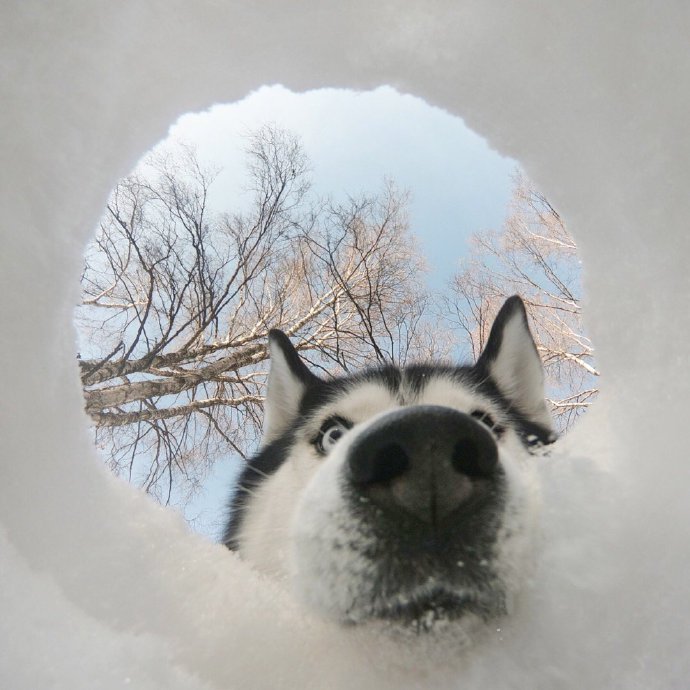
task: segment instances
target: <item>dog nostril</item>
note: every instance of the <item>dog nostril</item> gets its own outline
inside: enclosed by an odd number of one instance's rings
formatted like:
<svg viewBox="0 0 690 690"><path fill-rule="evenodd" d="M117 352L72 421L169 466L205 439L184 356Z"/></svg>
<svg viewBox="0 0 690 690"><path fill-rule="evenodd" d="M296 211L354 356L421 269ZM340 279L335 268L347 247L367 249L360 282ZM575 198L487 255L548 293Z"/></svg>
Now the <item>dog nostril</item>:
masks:
<svg viewBox="0 0 690 690"><path fill-rule="evenodd" d="M473 438L461 438L454 445L451 459L454 470L471 478L476 477L485 477L492 474L497 464L498 457L495 447L491 445L479 443Z"/></svg>
<svg viewBox="0 0 690 690"><path fill-rule="evenodd" d="M351 478L355 483L366 484L389 481L401 475L408 469L410 461L408 455L401 445L394 443L390 443L381 446L367 453L358 453L352 456L349 461Z"/></svg>

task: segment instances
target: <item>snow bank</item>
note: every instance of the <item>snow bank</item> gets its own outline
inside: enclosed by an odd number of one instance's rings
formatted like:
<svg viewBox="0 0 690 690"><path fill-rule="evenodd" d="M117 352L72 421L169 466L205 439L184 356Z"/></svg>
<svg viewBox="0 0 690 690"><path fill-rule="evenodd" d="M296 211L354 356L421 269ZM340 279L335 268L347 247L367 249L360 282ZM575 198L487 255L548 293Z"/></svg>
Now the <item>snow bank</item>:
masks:
<svg viewBox="0 0 690 690"><path fill-rule="evenodd" d="M688 9L679 3L479 0L397 3L219 3L212 1L95 3L64 0L58 3L17 2L3 7L0 28L2 83L0 306L2 366L0 506L0 685L4 688L108 688L383 687L650 688L684 687L690 667L690 578L690 464L685 457L685 407L690 380L687 344L690 328L687 218L690 151ZM420 664L413 674L399 666L393 650L301 616L284 596L222 549L191 534L174 514L164 511L107 475L94 455L81 406L70 312L77 298L81 251L114 183L181 113L240 98L262 84L278 82L298 91L328 85L364 89L387 83L460 115L503 153L516 158L562 212L580 242L587 275L589 325L607 381L600 403L553 457L541 461L545 484L543 554L533 584L512 619L482 647L442 671Z"/></svg>

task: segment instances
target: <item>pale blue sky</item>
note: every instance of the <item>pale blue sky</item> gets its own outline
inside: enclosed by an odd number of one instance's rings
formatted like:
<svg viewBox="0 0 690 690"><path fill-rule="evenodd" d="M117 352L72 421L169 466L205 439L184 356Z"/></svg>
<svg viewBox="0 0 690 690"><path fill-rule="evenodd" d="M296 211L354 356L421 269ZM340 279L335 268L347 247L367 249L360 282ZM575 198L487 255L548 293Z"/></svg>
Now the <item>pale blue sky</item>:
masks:
<svg viewBox="0 0 690 690"><path fill-rule="evenodd" d="M403 95L388 86L365 92L325 89L297 95L280 86L264 87L240 102L215 106L205 112L184 115L171 129L170 135L195 144L201 157L224 167L224 171L217 181L214 200L226 211L243 206L245 134L265 123L274 123L298 134L311 161L314 191L321 195L338 196L378 190L386 176L411 193L410 210L411 230L417 237L430 265L429 284L441 290L457 267L458 260L466 251L468 237L475 231L501 227L505 215L516 161L500 156L458 118L413 96ZM206 482L204 492L186 509L187 518L197 518L195 528L215 538L223 519L222 510L239 467L235 457L217 464Z"/></svg>
<svg viewBox="0 0 690 690"><path fill-rule="evenodd" d="M366 92L325 89L298 95L279 86L261 88L239 103L218 105L205 112L185 115L171 128L171 136L182 138L196 144L202 157L216 161L226 169L216 184L216 200L222 199L224 208L241 205L244 176L243 134L265 123L275 123L298 134L311 161L314 191L335 196L379 190L385 176L393 179L399 188L411 191L410 213L412 230L419 238L432 270L432 283L438 288L453 273L459 256L465 252L467 237L474 231L500 227L504 218L516 161L501 156L489 147L485 140L466 127L461 119L410 95L402 95L389 86Z"/></svg>

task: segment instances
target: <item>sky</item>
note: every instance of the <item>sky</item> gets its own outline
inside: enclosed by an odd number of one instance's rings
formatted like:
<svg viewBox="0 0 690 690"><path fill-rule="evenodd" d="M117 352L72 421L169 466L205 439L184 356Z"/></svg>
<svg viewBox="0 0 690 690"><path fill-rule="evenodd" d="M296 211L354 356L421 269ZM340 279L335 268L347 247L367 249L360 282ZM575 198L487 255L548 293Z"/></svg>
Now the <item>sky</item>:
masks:
<svg viewBox="0 0 690 690"><path fill-rule="evenodd" d="M462 120L413 96L402 94L388 86L366 92L326 89L296 94L279 85L260 88L238 103L216 105L204 112L184 114L170 129L169 137L194 144L201 159L222 167L213 189L212 202L227 210L241 208L250 198L244 191L246 134L264 124L272 123L298 134L311 163L313 190L319 195L343 196L379 190L385 178L393 179L399 188L410 193L409 209L412 234L416 235L429 267L427 281L431 288L442 289L457 268L459 258L466 252L468 236L477 231L500 227L505 217L516 162L493 151L484 139L467 127ZM215 539L223 525L225 504L239 467L236 457L216 464L196 499L186 507L185 516L195 529Z"/></svg>
<svg viewBox="0 0 690 690"><path fill-rule="evenodd" d="M410 207L411 229L420 240L430 266L430 283L439 288L453 274L458 258L465 252L467 237L475 231L500 227L504 218L516 162L493 151L484 139L467 127L461 119L412 96L402 94L387 86L366 92L326 89L297 94L280 86L262 87L240 102L215 106L204 112L184 115L171 127L170 136L194 143L201 157L218 162L225 169L217 182L216 193L235 203L243 201L245 134L263 124L274 123L298 134L311 161L313 188L320 195L358 194L380 189L386 176L411 194Z"/></svg>

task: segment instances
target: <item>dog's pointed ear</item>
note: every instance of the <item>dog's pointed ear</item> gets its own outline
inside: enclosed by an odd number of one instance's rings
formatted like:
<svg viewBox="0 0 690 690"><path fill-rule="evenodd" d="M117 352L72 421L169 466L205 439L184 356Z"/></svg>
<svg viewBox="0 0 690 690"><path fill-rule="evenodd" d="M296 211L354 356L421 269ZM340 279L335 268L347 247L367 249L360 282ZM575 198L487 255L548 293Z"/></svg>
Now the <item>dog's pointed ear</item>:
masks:
<svg viewBox="0 0 690 690"><path fill-rule="evenodd" d="M262 445L265 445L276 438L287 429L298 413L302 398L308 387L320 381L308 368L302 360L286 334L279 330L274 329L269 332L269 345L270 367L264 411L264 423Z"/></svg>
<svg viewBox="0 0 690 690"><path fill-rule="evenodd" d="M553 435L554 431L553 422L546 403L544 391L544 375L542 363L528 325L526 309L520 296L514 295L506 300L494 322L486 345L475 366L479 371L489 375L500 391L526 419L539 425Z"/></svg>

